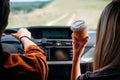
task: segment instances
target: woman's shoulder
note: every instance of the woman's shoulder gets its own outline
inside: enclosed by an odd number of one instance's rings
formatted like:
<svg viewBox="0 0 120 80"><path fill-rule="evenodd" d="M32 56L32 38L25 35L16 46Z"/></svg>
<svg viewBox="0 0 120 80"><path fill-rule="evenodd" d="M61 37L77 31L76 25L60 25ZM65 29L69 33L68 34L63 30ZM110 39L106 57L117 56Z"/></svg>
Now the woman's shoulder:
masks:
<svg viewBox="0 0 120 80"><path fill-rule="evenodd" d="M114 69L102 69L104 70L100 70L93 72L87 71L86 73L81 75L82 76L79 76L78 80L108 80L106 79L111 80L120 80L120 70Z"/></svg>

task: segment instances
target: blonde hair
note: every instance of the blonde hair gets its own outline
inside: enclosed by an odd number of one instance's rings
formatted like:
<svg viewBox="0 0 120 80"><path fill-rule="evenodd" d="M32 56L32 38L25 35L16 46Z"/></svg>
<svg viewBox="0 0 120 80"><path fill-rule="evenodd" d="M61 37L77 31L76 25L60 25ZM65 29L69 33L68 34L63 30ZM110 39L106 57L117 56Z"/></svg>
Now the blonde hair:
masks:
<svg viewBox="0 0 120 80"><path fill-rule="evenodd" d="M115 0L111 2L104 10L99 21L99 22L97 30L97 36L96 47L95 51L94 64L94 70L97 70L103 68L116 68L120 69L120 0Z"/></svg>

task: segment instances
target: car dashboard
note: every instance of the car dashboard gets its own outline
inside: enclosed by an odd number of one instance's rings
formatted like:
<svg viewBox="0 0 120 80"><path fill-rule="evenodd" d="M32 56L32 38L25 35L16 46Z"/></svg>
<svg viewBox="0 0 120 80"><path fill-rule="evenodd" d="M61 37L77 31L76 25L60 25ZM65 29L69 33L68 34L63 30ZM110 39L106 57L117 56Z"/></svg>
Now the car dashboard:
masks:
<svg viewBox="0 0 120 80"><path fill-rule="evenodd" d="M47 56L47 60L49 67L49 73L48 80L70 80L71 69L72 63L72 57L73 53L72 48L72 41L71 37L72 31L71 31L69 26L36 26L27 27L27 29L31 32L32 36L32 41L36 43L38 46L44 50ZM89 37L89 41L86 46L83 55L81 57L81 69L82 73L84 73L89 70L90 71L92 70L92 66L93 60L94 52L96 37L96 31L94 30L90 30L88 31ZM15 38L11 36L11 33L15 33L20 29L18 28L9 28L11 29L6 29L5 32L6 35L2 37L2 42L4 51L7 51L12 54L16 53L21 54L24 52L24 48L20 41ZM11 48L8 48L9 47ZM65 54L62 54L63 53Z"/></svg>

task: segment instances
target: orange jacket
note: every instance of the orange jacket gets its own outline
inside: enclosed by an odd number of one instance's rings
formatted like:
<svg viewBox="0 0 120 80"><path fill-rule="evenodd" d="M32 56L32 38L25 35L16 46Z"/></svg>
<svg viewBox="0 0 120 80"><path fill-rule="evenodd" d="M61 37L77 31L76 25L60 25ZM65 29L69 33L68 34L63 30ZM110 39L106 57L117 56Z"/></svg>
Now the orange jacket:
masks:
<svg viewBox="0 0 120 80"><path fill-rule="evenodd" d="M1 75L0 76L2 75L2 78L0 80L47 80L48 72L48 66L46 61L46 57L43 50L38 47L39 46L32 45L28 47L24 54L10 54L6 52L5 53L5 57L4 68Z"/></svg>

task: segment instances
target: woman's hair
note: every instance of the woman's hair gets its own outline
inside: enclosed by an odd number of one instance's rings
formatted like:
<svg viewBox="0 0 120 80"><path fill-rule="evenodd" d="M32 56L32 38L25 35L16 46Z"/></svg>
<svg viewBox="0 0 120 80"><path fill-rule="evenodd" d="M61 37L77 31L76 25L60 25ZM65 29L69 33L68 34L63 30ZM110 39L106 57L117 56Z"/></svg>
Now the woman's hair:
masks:
<svg viewBox="0 0 120 80"><path fill-rule="evenodd" d="M0 0L0 38L1 36L4 31L4 30L6 27L8 23L8 18L10 10L9 7L9 0Z"/></svg>
<svg viewBox="0 0 120 80"><path fill-rule="evenodd" d="M94 64L94 70L97 70L103 68L116 68L120 69L120 0L115 0L111 2L104 10L102 14L98 25L97 32L97 36L96 47L95 51Z"/></svg>
<svg viewBox="0 0 120 80"><path fill-rule="evenodd" d="M4 57L3 50L2 49L1 38L2 34L4 31L4 30L6 27L8 23L8 18L10 10L9 7L9 0L0 0L0 71L2 69L4 62L3 63Z"/></svg>

